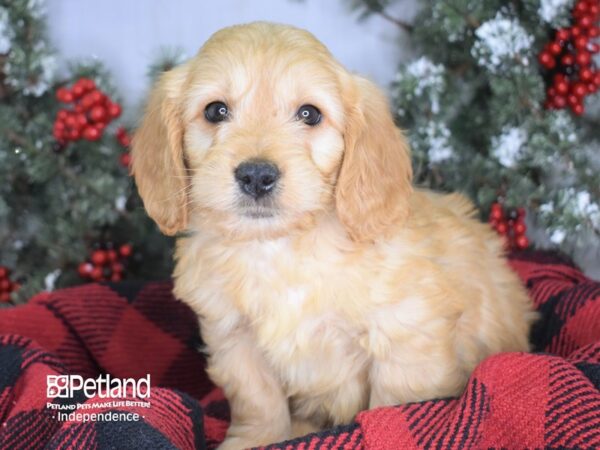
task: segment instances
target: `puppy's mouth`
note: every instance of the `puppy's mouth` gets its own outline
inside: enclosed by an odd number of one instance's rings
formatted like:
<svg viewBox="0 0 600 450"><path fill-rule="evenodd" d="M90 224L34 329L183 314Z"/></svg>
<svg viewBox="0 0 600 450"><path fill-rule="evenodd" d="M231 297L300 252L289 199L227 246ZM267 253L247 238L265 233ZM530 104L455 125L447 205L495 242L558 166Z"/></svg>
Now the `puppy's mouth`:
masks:
<svg viewBox="0 0 600 450"><path fill-rule="evenodd" d="M278 209L274 201L270 198L262 198L257 200L244 198L238 202L238 211L241 216L253 219L266 219L275 217L278 213Z"/></svg>

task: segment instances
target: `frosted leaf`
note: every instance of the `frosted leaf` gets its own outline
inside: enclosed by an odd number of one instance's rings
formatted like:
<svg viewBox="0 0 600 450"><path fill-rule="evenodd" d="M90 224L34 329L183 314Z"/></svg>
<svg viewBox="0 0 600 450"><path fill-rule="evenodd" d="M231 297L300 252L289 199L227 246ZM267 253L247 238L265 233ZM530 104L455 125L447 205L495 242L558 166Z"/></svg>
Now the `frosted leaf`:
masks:
<svg viewBox="0 0 600 450"><path fill-rule="evenodd" d="M569 188L564 191L563 200L565 207L571 214L580 219L584 219L590 222L594 228L599 229L600 227L600 207L597 202L592 201L591 194L587 191L577 191L573 188Z"/></svg>
<svg viewBox="0 0 600 450"><path fill-rule="evenodd" d="M0 54L5 54L9 52L11 48L12 28L11 30L9 19L9 13L7 9L3 7L0 7Z"/></svg>
<svg viewBox="0 0 600 450"><path fill-rule="evenodd" d="M528 65L529 61L529 53L534 40L519 23L516 19L507 18L500 13L498 13L495 18L485 22L474 32L477 39L471 50L472 55L480 66L484 67L493 73L499 73L503 68L503 63L507 62L511 63L517 60L523 65Z"/></svg>
<svg viewBox="0 0 600 450"><path fill-rule="evenodd" d="M554 203L552 202L548 202L541 205L540 205L539 209L540 213L550 214L554 212Z"/></svg>
<svg viewBox="0 0 600 450"><path fill-rule="evenodd" d="M26 85L23 89L23 93L26 95L31 95L38 97L44 94L51 86L57 65L56 59L54 55L47 54L39 58L39 73L34 82Z"/></svg>
<svg viewBox="0 0 600 450"><path fill-rule="evenodd" d="M36 19L41 19L45 12L46 5L44 0L30 0L28 1L28 5L27 7L32 17Z"/></svg>
<svg viewBox="0 0 600 450"><path fill-rule="evenodd" d="M514 167L517 162L523 155L523 148L527 140L528 136L526 131L520 128L514 127L505 127L500 135L493 138L492 141L492 153L502 165L508 168Z"/></svg>
<svg viewBox="0 0 600 450"><path fill-rule="evenodd" d="M450 159L454 154L454 150L450 142L451 133L445 123L431 121L426 126L418 128L417 132L420 138L417 147L424 147L419 150L426 152L430 163L435 164Z"/></svg>
<svg viewBox="0 0 600 450"><path fill-rule="evenodd" d="M121 212L125 210L127 199L125 196L121 195L115 199L115 207L117 210L117 211Z"/></svg>
<svg viewBox="0 0 600 450"><path fill-rule="evenodd" d="M573 143L577 141L576 126L571 117L567 112L563 111L555 111L550 114L552 125L552 130L557 133L560 140L566 142Z"/></svg>
<svg viewBox="0 0 600 450"><path fill-rule="evenodd" d="M553 232L550 236L550 241L555 244L558 245L562 244L564 240L566 237L566 232L562 229L557 229L553 231Z"/></svg>
<svg viewBox="0 0 600 450"><path fill-rule="evenodd" d="M396 80L399 84L406 80L412 80L415 84L413 92L415 96L428 95L432 112L437 114L440 110L440 96L443 92L445 87L444 74L444 69L443 65L433 63L429 58L424 56L407 65L405 69L397 74Z"/></svg>
<svg viewBox="0 0 600 450"><path fill-rule="evenodd" d="M574 0L541 0L540 5L538 12L539 16L547 23L552 23L558 17L567 13L571 6Z"/></svg>
<svg viewBox="0 0 600 450"><path fill-rule="evenodd" d="M53 291L55 287L56 280L58 279L61 274L61 270L57 269L47 274L44 279L45 289L47 291Z"/></svg>

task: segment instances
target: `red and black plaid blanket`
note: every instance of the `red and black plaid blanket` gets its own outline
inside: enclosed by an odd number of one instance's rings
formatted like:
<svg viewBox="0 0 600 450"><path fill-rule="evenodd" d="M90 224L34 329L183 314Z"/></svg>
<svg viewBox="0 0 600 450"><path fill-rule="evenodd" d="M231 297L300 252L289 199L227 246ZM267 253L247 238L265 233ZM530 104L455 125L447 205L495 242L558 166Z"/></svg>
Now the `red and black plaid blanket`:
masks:
<svg viewBox="0 0 600 450"><path fill-rule="evenodd" d="M37 296L26 305L0 311L0 449L68 448L171 449L214 448L224 437L228 423L228 406L220 391L213 386L204 373L196 318L187 306L173 299L170 282L91 284ZM589 280L571 264L549 254L533 253L513 256L512 265L524 280L542 317L532 334L536 354L506 353L490 357L475 368L463 396L362 412L351 424L283 443L273 444L268 448L295 449L504 448L600 448L600 283ZM47 376L73 374L95 378L106 373L119 378L151 376L151 396L146 404L130 397L132 404L111 405L97 395L89 398L79 393L69 398L47 398ZM136 413L139 420L94 420L82 418L59 419L58 411L89 413Z"/></svg>

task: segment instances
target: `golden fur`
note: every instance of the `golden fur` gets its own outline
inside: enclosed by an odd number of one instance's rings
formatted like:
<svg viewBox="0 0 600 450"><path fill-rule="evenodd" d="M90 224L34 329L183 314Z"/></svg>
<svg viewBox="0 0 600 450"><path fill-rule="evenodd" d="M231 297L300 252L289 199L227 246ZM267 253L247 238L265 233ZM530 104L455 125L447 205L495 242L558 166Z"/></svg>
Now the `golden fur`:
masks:
<svg viewBox="0 0 600 450"><path fill-rule="evenodd" d="M133 146L133 171L146 208L165 233L187 232L177 243L174 293L198 313L208 356L208 371L215 383L223 388L232 408L232 422L222 448L243 448L277 441L329 425L347 423L362 409L460 394L473 367L491 353L528 350L528 331L535 316L525 290L502 256L502 243L489 226L475 221L472 205L459 194L443 195L412 188L408 143L394 124L386 99L371 82L348 73L311 34L291 27L262 23L227 28L213 35L195 58L165 74L154 89ZM251 205L244 201L232 174L237 165L253 156L268 159L278 166L283 176L269 205ZM232 113L228 121L213 125L204 119L204 106L216 100L227 102ZM302 104L315 104L323 113L323 122L312 128L294 118Z"/></svg>

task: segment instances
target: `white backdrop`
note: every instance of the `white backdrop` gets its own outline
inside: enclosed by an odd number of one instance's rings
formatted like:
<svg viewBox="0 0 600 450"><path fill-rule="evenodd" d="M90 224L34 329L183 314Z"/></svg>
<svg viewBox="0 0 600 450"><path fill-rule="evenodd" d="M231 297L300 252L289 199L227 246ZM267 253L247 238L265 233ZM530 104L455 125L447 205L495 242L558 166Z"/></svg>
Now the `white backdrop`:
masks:
<svg viewBox="0 0 600 450"><path fill-rule="evenodd" d="M63 60L80 57L96 57L105 63L114 76L114 80L125 100L126 109L137 106L147 87L147 70L164 48L181 48L186 56L192 56L212 33L225 26L258 20L266 20L292 24L309 30L327 45L335 56L349 69L370 77L382 86L387 87L391 81L400 60L407 57L408 51L405 37L398 27L376 16L358 23L356 13L350 10L348 0L141 0L47 0L47 6L51 40ZM414 15L416 0L406 0L394 14L407 20Z"/></svg>

